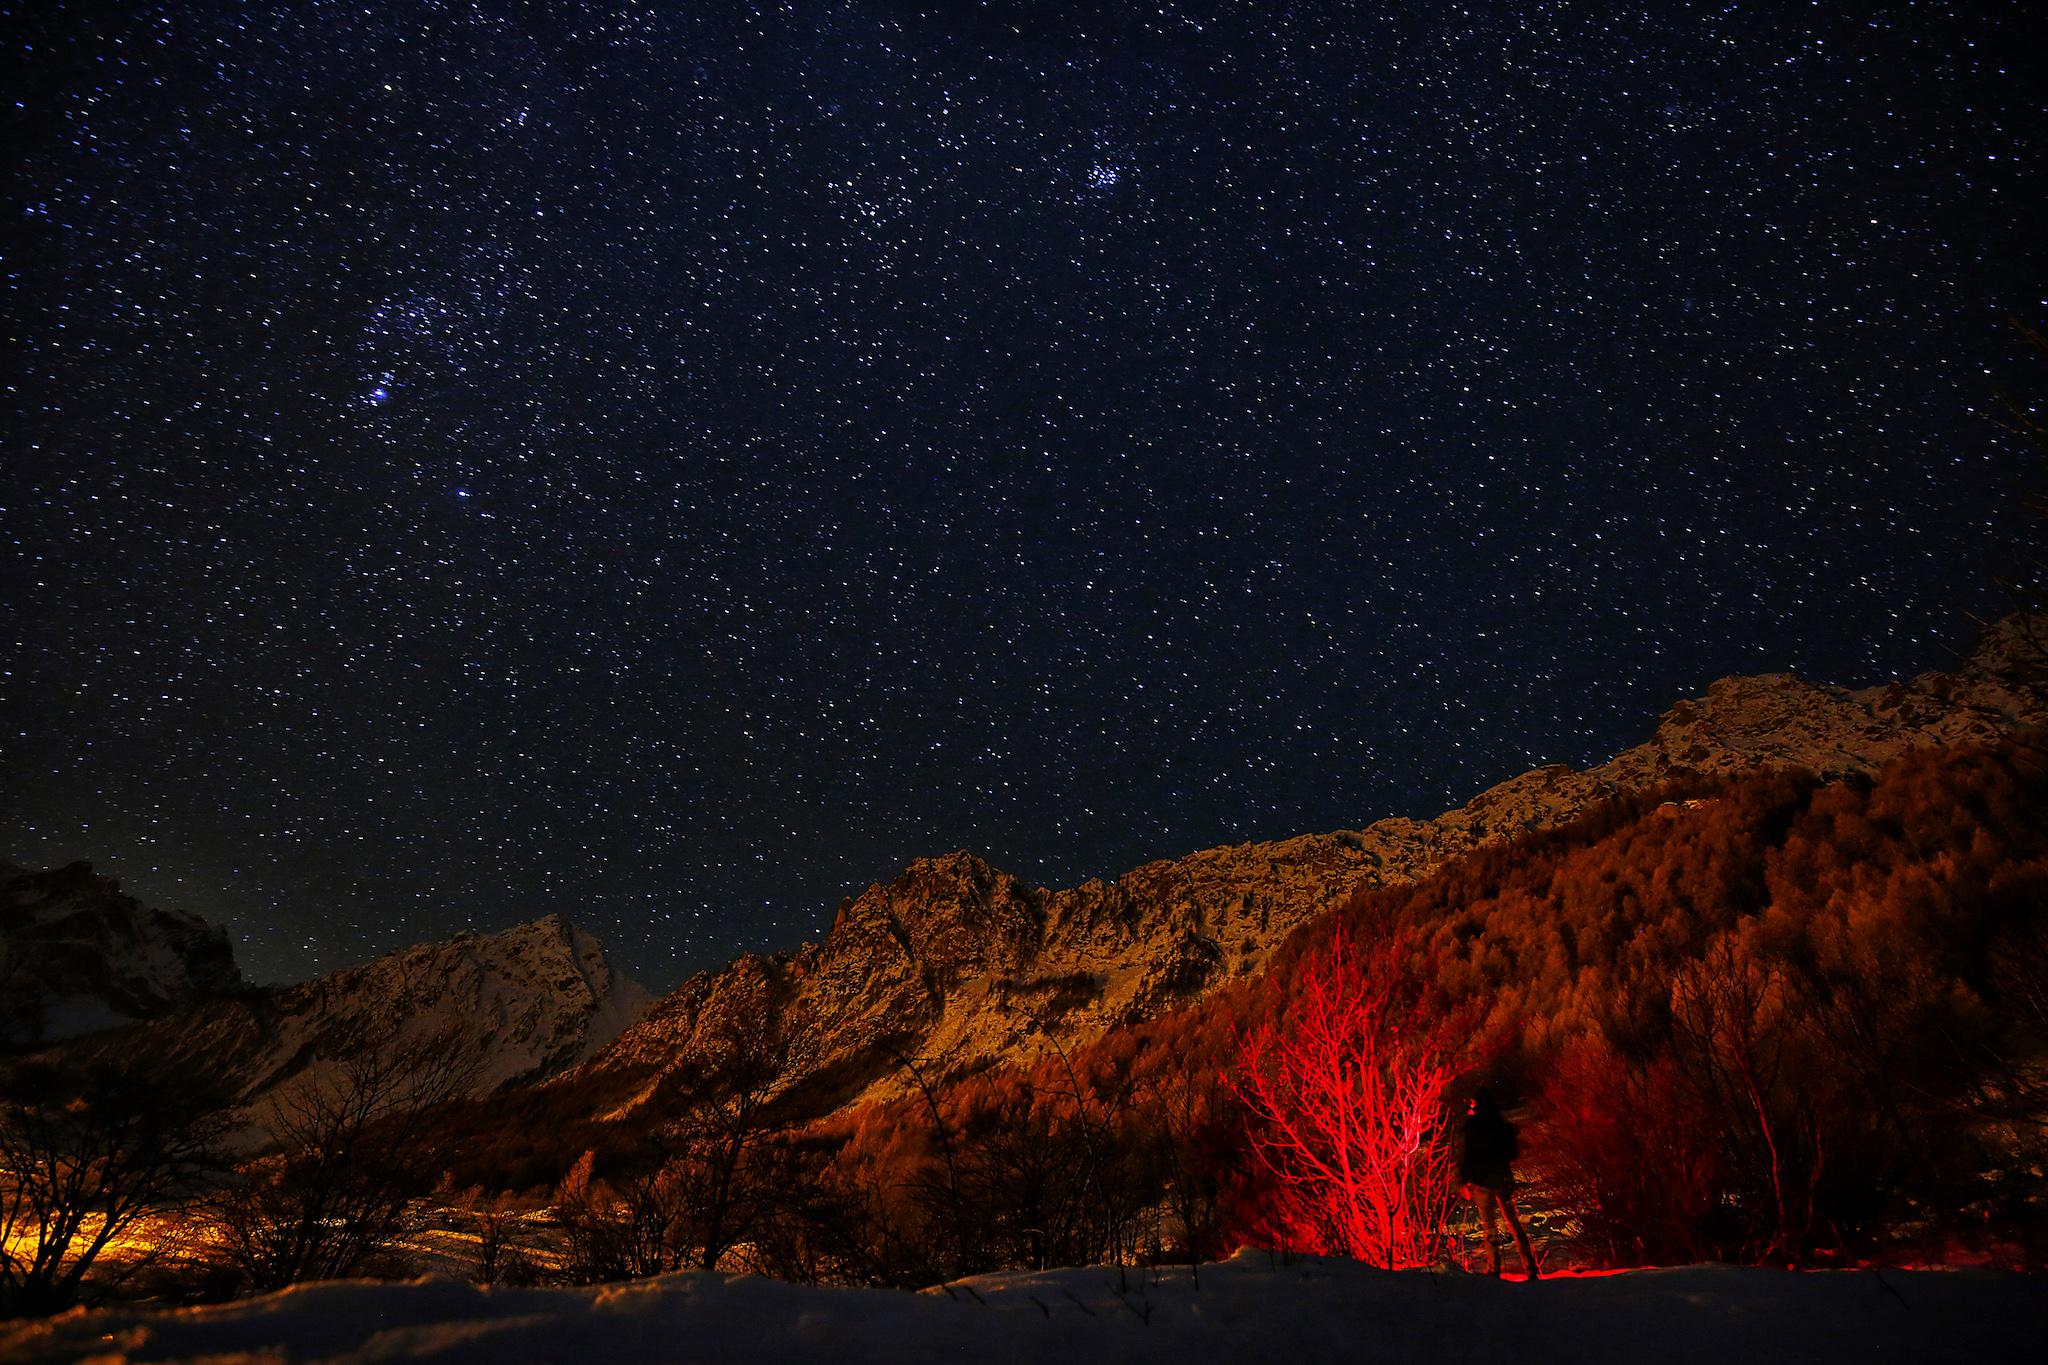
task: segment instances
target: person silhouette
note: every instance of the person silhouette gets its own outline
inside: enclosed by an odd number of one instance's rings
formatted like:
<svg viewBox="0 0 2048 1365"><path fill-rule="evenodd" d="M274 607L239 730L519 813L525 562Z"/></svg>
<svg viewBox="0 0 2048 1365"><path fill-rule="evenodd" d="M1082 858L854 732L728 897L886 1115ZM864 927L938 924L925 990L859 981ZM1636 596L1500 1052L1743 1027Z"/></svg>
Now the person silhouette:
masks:
<svg viewBox="0 0 2048 1365"><path fill-rule="evenodd" d="M1513 1162L1519 1152L1516 1126L1502 1115L1490 1090L1482 1087L1472 1096L1459 1132L1456 1172L1464 1197L1479 1210L1484 1228L1491 1275L1499 1276L1501 1270L1495 1212L1504 1215L1521 1257L1528 1281L1538 1279L1541 1272L1513 1201Z"/></svg>

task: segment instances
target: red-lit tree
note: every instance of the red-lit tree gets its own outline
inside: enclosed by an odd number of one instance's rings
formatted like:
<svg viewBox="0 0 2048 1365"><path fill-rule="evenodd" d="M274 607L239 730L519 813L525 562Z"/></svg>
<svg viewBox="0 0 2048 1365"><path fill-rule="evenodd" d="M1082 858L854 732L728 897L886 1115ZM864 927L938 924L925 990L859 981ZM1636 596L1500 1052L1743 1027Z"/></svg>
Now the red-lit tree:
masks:
<svg viewBox="0 0 2048 1365"><path fill-rule="evenodd" d="M1537 1157L1554 1210L1575 1224L1577 1250L1608 1266L1689 1264L1713 1253L1709 1230L1723 1184L1720 1129L1712 1112L1695 1098L1666 1050L1624 1052L1596 1033L1574 1041L1548 1069L1542 1093L1543 1122L1536 1128Z"/></svg>
<svg viewBox="0 0 2048 1365"><path fill-rule="evenodd" d="M1234 1084L1248 1111L1248 1142L1264 1178L1252 1202L1249 1231L1302 1251L1346 1256L1389 1269L1429 1264L1437 1258L1453 1188L1448 1091L1459 1072L1463 1040L1459 1023L1431 1006L1425 981L1413 970L1405 944L1390 939L1362 942L1339 936L1303 964L1267 1019L1240 1039L1240 1063Z"/></svg>

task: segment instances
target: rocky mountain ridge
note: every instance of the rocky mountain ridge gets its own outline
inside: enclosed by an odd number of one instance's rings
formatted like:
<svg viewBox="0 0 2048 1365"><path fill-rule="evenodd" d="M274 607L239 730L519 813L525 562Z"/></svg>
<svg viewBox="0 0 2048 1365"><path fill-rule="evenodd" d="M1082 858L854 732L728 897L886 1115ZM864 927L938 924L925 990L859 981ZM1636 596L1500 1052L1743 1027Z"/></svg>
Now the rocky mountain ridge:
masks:
<svg viewBox="0 0 2048 1365"><path fill-rule="evenodd" d="M685 981L579 1074L630 1096L610 1117L623 1118L658 1092L663 1077L714 1052L734 1019L763 1020L795 1039L789 1076L818 1110L908 1087L908 1059L945 1072L1035 1055L1048 1036L1077 1043L1197 997L1221 981L1254 972L1293 929L1358 889L1413 881L1487 843L1567 823L1600 800L1683 777L1799 767L1833 779L1870 771L1921 746L1993 741L2048 721L2038 636L2015 619L1993 627L1962 669L1861 690L1811 684L1784 673L1723 679L1666 712L1649 740L1592 769L1548 765L1509 779L1431 821L1392 816L1358 829L1208 849L1060 891L1034 887L965 851L914 861L897 877L844 902L824 940L782 955L749 957Z"/></svg>
<svg viewBox="0 0 2048 1365"><path fill-rule="evenodd" d="M102 1054L210 1078L244 1109L309 1084L368 1049L425 1044L460 1055L467 1093L480 1096L517 1083L538 1081L589 1059L621 1033L649 1003L645 990L613 969L599 941L556 914L490 936L469 934L416 946L296 985L259 989L211 1001L199 1008L79 1042L65 1056L81 1060Z"/></svg>
<svg viewBox="0 0 2048 1365"><path fill-rule="evenodd" d="M45 1044L115 1026L163 1016L246 989L225 931L192 914L146 906L122 892L116 879L96 874L89 863L77 862L55 869L34 869L0 861L0 1049Z"/></svg>

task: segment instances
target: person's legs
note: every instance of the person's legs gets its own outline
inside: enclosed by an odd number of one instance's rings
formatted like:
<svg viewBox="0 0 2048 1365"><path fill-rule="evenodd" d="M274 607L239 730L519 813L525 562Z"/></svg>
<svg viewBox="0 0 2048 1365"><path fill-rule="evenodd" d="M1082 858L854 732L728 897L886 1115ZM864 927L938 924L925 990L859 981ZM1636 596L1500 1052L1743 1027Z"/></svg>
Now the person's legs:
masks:
<svg viewBox="0 0 2048 1365"><path fill-rule="evenodd" d="M1482 1216L1482 1224L1490 1274L1497 1277L1501 1270L1495 1210L1495 1206L1498 1196L1490 1191L1474 1188L1475 1199Z"/></svg>
<svg viewBox="0 0 2048 1365"><path fill-rule="evenodd" d="M1462 1211L1453 1241L1454 1251L1458 1267L1467 1273L1471 1273L1471 1232L1468 1224L1477 1225L1477 1206L1472 1188L1461 1185L1458 1190L1458 1203Z"/></svg>
<svg viewBox="0 0 2048 1365"><path fill-rule="evenodd" d="M1540 1272L1530 1241L1516 1211L1511 1191L1501 1191L1496 1196L1522 1259L1527 1278L1532 1281L1539 1278Z"/></svg>

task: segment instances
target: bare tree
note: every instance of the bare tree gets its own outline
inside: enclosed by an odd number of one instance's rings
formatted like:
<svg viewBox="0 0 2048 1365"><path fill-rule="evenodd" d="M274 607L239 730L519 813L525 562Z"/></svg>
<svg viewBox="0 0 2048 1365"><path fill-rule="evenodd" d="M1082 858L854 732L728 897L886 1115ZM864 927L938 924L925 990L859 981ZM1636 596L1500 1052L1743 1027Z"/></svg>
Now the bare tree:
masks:
<svg viewBox="0 0 2048 1365"><path fill-rule="evenodd" d="M388 1037L340 1058L272 1102L264 1127L274 1150L252 1163L217 1201L214 1222L224 1255L259 1293L304 1281L349 1276L412 1227L420 1187L430 1179L434 1153L426 1145L430 1110L467 1089L478 1063L458 1031L409 1040Z"/></svg>
<svg viewBox="0 0 2048 1365"><path fill-rule="evenodd" d="M941 1160L944 1179L943 1187L934 1181L924 1182L919 1191L928 1207L935 1208L949 1231L950 1275L955 1278L969 1274L970 1256L959 1158L956 1152L956 1139L938 1095L936 1073L942 1072L949 1058L929 1059L891 1048L890 1055L910 1076L921 1097Z"/></svg>
<svg viewBox="0 0 2048 1365"><path fill-rule="evenodd" d="M503 1283L530 1282L531 1268L526 1249L514 1236L519 1222L509 1195L488 1193L479 1186L464 1193L455 1203L454 1210L467 1225L475 1240L472 1275L476 1283L487 1286Z"/></svg>
<svg viewBox="0 0 2048 1365"><path fill-rule="evenodd" d="M969 1267L1020 1266L1038 1268L1096 1261L1097 1239L1090 1235L1089 1154L1070 1107L1058 1096L1042 1095L1024 1078L1011 1078L1010 1083L978 1095L972 1094L959 1105L958 1141L960 1190L965 1219L975 1234Z"/></svg>
<svg viewBox="0 0 2048 1365"><path fill-rule="evenodd" d="M802 1284L928 1284L934 1275L920 1273L927 1261L911 1252L894 1217L884 1182L870 1173L834 1167L828 1146L784 1133L762 1151L756 1159L760 1180L769 1196L765 1216L757 1220L744 1253L749 1270Z"/></svg>
<svg viewBox="0 0 2048 1365"><path fill-rule="evenodd" d="M1218 1116L1226 1098L1220 1075L1184 1051L1175 1053L1158 1076L1148 1098L1160 1144L1165 1211L1172 1219L1180 1251L1199 1286L1199 1261L1216 1239L1221 1221L1221 1198L1215 1173L1219 1160L1216 1149L1224 1144L1224 1120Z"/></svg>
<svg viewBox="0 0 2048 1365"><path fill-rule="evenodd" d="M777 1018L737 1018L717 1031L685 1111L663 1135L671 1156L666 1169L678 1185L685 1210L681 1234L694 1251L697 1268L714 1270L729 1250L748 1236L762 1212L764 1190L757 1161L778 1128L769 1108L789 1069L795 1039Z"/></svg>
<svg viewBox="0 0 2048 1365"><path fill-rule="evenodd" d="M120 1068L102 1067L68 1076L45 1064L14 1067L0 1083L0 1317L54 1312L74 1301L97 1260L148 1214L183 1204L219 1165L218 1097L189 1078L151 1079Z"/></svg>
<svg viewBox="0 0 2048 1365"><path fill-rule="evenodd" d="M556 1196L555 1215L570 1241L569 1276L587 1282L661 1274L688 1266L713 1270L754 1233L773 1208L769 1151L783 1128L772 1106L791 1074L801 1074L815 1035L774 1008L766 982L748 999L723 1002L718 1015L700 1020L691 1061L670 1075L657 1102L671 1107L675 1116L658 1130L640 1170L611 1182L592 1179L589 1161L580 1162Z"/></svg>
<svg viewBox="0 0 2048 1365"><path fill-rule="evenodd" d="M1828 1072L1804 1056L1812 1012L1783 968L1757 954L1735 934L1728 934L1674 974L1671 998L1672 1049L1684 1080L1721 1130L1729 1164L1751 1206L1768 1203L1768 1218L1755 1218L1751 1254L1765 1261L1804 1256L1819 1213L1817 1194L1828 1149L1820 1110L1829 1100L1821 1091Z"/></svg>
<svg viewBox="0 0 2048 1365"><path fill-rule="evenodd" d="M1989 970L2002 1027L1987 1031L1988 1037L1960 1040L1952 1036L1944 1040L1969 1074L1976 1075L1973 1107L1980 1113L2031 1128L2037 1147L2048 1134L2048 917L2017 918L1998 932L1989 949Z"/></svg>
<svg viewBox="0 0 2048 1365"><path fill-rule="evenodd" d="M572 1283L598 1283L651 1276L680 1270L688 1263L690 1249L685 1240L686 1187L671 1164L624 1179L616 1186L592 1178L589 1153L564 1181L555 1198L554 1214L566 1241L562 1272Z"/></svg>
<svg viewBox="0 0 2048 1365"><path fill-rule="evenodd" d="M1420 1008L1421 985L1396 940L1357 944L1340 937L1304 964L1280 1010L1240 1039L1241 1061L1234 1085L1248 1115L1250 1152L1269 1183L1268 1231L1297 1249L1344 1255L1389 1269L1430 1264L1437 1255L1453 1187L1447 1098L1460 1070L1458 1030Z"/></svg>
<svg viewBox="0 0 2048 1365"><path fill-rule="evenodd" d="M1127 1122L1135 1087L1131 1073L1107 1066L1086 1081L1059 1037L1053 1020L1034 1015L1033 1024L1058 1062L1065 1087L1040 1087L1041 1096L1052 1101L1054 1113L1080 1153L1077 1196L1082 1208L1083 1254L1088 1261L1105 1259L1121 1268L1136 1260L1136 1216L1145 1199L1145 1182L1136 1168L1141 1160Z"/></svg>

